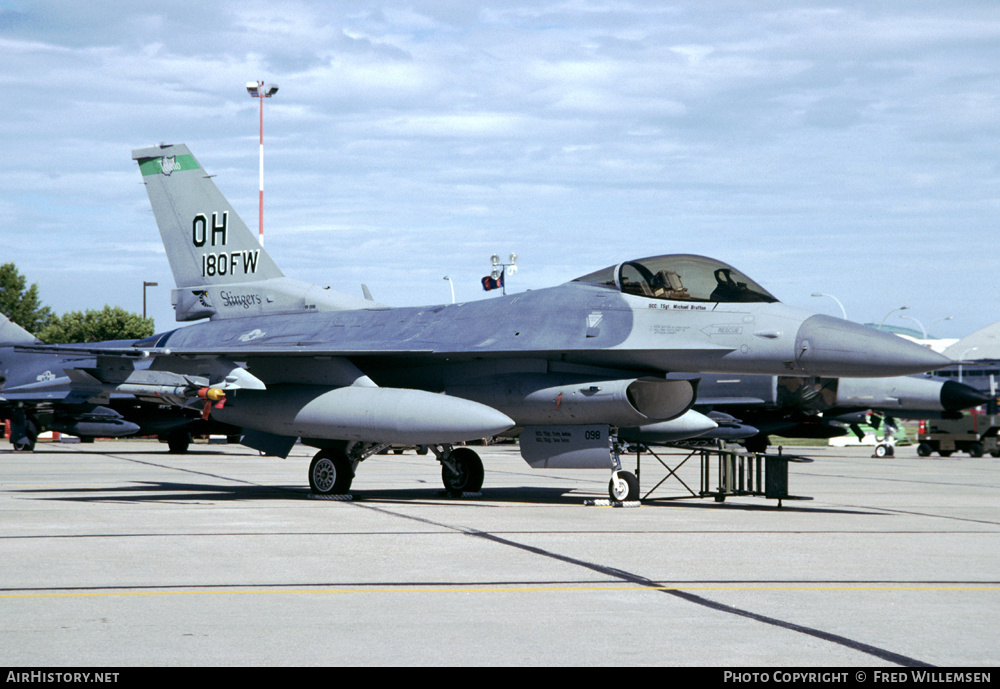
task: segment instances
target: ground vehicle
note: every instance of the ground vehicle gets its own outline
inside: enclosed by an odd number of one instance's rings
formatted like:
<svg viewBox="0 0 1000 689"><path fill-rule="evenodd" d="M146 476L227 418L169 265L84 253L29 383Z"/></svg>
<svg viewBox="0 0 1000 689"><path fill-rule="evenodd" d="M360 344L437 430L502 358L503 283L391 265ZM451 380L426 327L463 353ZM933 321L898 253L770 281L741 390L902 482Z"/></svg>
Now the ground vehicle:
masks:
<svg viewBox="0 0 1000 689"><path fill-rule="evenodd" d="M864 421L850 422L851 433L829 439L830 446L840 447L864 445L874 445L873 456L878 458L895 456L894 450L896 446L904 446L912 444L903 425L898 425L891 419L885 419L880 415L869 412L858 414ZM849 417L843 416L836 419L842 423L848 423Z"/></svg>
<svg viewBox="0 0 1000 689"><path fill-rule="evenodd" d="M926 457L936 451L941 457L948 457L955 451L967 452L970 456L981 457L986 451L995 457L1000 457L1000 444L998 444L998 431L1000 431L1000 415L988 414L974 410L958 419L931 419L920 422L917 451L919 456Z"/></svg>

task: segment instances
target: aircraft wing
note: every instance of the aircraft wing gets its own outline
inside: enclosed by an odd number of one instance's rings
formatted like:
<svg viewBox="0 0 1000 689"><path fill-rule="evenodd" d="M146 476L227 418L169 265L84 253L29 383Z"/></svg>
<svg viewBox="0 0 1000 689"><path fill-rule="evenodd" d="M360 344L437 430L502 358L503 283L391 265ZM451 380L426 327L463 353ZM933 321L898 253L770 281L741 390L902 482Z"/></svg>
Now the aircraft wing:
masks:
<svg viewBox="0 0 1000 689"><path fill-rule="evenodd" d="M130 395L103 389L99 382L83 374L81 369L74 369L66 367L67 376L61 376L50 380L15 386L5 388L0 395L0 402L18 402L28 404L60 403L69 404L104 404L113 399L128 399Z"/></svg>
<svg viewBox="0 0 1000 689"><path fill-rule="evenodd" d="M601 360L613 364L617 362L624 364L641 362L647 359L664 356L664 349L583 349L554 352L550 350L497 349L481 352L475 349L440 346L401 348L370 343L369 347L348 346L344 347L331 347L331 343L302 341L293 343L281 342L209 347L137 347L105 348L74 345L48 345L18 346L15 350L25 352L144 359L155 357L225 357L240 360L249 358L282 356L331 357L412 356L442 357L469 356L496 358L508 356L527 357L538 356L542 358L557 356L582 360ZM712 353L723 354L733 351L731 347L707 344L673 351L680 353Z"/></svg>

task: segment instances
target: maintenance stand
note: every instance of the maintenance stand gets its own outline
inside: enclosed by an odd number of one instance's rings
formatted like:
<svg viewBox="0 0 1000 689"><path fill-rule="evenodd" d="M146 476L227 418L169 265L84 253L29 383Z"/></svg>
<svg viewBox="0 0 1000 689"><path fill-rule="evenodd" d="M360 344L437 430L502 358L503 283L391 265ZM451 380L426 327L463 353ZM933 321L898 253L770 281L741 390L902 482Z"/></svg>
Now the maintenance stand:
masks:
<svg viewBox="0 0 1000 689"><path fill-rule="evenodd" d="M714 446L674 444L668 447L689 451L687 455L672 467L658 454L644 445L636 446L636 479L641 477L641 458L643 451L653 456L669 473L641 497L639 501L662 500L675 500L712 497L717 502L724 502L728 496L747 496L777 499L779 509L783 500L811 500L811 497L793 496L788 493L788 463L812 463L812 458L783 454L781 446L776 454L748 452L742 449L727 449L723 441ZM697 456L700 463L700 489L696 492L678 475L678 471L691 459ZM650 497L672 477L685 488L687 494L679 495ZM712 480L713 466L717 480L714 486Z"/></svg>

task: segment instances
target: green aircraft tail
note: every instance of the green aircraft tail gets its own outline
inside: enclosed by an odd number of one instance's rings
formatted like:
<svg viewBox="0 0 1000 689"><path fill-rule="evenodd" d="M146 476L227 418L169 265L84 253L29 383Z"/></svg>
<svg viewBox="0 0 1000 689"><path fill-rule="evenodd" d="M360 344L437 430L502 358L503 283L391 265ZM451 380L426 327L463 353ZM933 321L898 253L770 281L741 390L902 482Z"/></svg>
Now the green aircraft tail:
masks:
<svg viewBox="0 0 1000 689"><path fill-rule="evenodd" d="M332 292L328 289L286 278L278 267L185 145L176 144L134 150L132 156L138 163L177 287L172 293L176 319L180 322L205 318L220 319L264 315L351 309L371 307L371 302Z"/></svg>
<svg viewBox="0 0 1000 689"><path fill-rule="evenodd" d="M184 144L134 150L133 157L138 163L174 276L178 288L202 285L245 283L280 277L284 275Z"/></svg>

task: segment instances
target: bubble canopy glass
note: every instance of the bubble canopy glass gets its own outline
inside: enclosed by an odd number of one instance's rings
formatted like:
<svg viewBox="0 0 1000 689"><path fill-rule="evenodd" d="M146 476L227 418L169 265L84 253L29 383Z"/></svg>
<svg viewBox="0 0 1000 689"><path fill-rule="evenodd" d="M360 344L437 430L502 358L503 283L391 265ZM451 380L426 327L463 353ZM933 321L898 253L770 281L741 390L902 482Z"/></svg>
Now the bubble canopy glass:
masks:
<svg viewBox="0 0 1000 689"><path fill-rule="evenodd" d="M684 301L733 303L738 302L778 302L775 297L740 271L721 261L698 255L677 254L651 257L627 261L578 278L573 282L584 282L614 287L624 293L656 299Z"/></svg>

